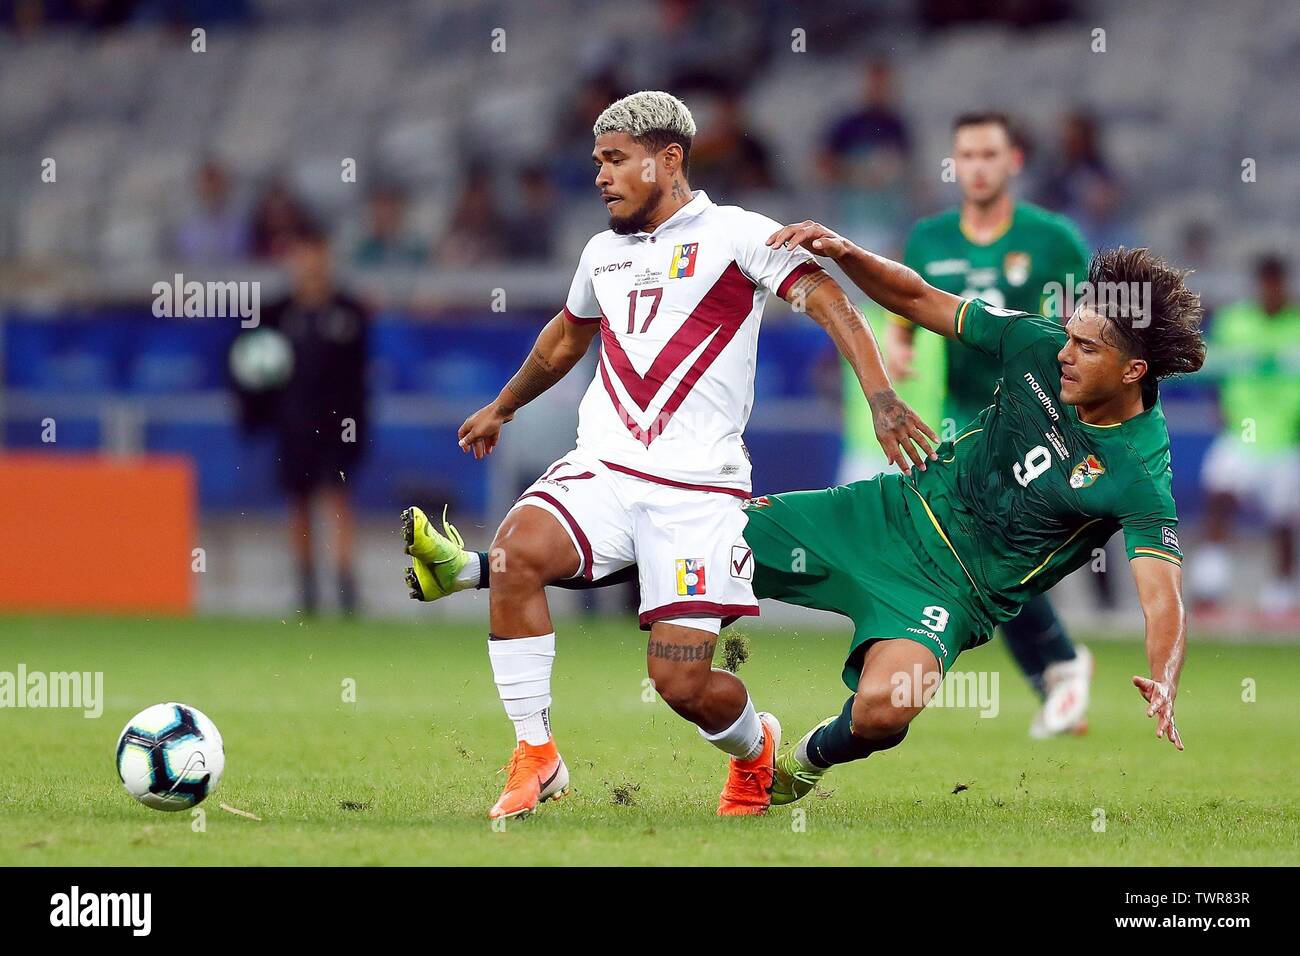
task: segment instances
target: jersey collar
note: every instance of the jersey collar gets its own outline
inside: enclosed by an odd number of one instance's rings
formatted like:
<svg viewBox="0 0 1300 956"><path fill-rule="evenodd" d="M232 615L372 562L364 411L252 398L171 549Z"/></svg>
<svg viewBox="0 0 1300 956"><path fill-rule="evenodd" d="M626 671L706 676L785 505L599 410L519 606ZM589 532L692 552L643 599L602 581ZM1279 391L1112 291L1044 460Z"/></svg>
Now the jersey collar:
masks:
<svg viewBox="0 0 1300 956"><path fill-rule="evenodd" d="M958 224L961 235L971 244L980 248L988 248L1001 241L1011 229L1014 224L1021 204L1014 201L1011 213L999 230L991 239L985 242L979 242L971 236L961 218L960 206L958 213Z"/></svg>
<svg viewBox="0 0 1300 956"><path fill-rule="evenodd" d="M1163 420L1163 413L1158 393L1155 401L1141 412L1131 418L1118 422L1105 425L1092 424L1082 420L1078 413L1077 407L1071 405L1067 406L1074 422L1082 427L1101 432L1127 430L1145 427L1147 422L1155 420Z"/></svg>
<svg viewBox="0 0 1300 956"><path fill-rule="evenodd" d="M640 239L642 240L657 236L670 226L682 223L697 216L709 208L715 205L703 190L692 190L693 198L666 220L653 232L642 231L631 234L630 238Z"/></svg>

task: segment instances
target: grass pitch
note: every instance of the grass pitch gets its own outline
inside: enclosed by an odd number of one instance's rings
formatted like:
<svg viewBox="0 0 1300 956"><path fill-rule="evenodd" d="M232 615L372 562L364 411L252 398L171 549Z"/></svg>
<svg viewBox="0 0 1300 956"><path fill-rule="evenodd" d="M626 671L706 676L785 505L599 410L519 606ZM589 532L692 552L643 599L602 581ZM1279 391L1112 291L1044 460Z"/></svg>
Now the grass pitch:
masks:
<svg viewBox="0 0 1300 956"><path fill-rule="evenodd" d="M70 710L0 709L0 865L729 864L833 864L1264 865L1300 863L1300 651L1292 647L1193 643L1178 706L1186 753L1153 739L1154 727L1128 677L1146 671L1140 640L1093 643L1097 664L1091 731L1086 737L1034 742L1025 733L1036 703L998 642L961 656L959 670L1000 671L1000 714L990 719L969 708L932 709L918 718L903 746L830 774L825 792L760 819L718 820L713 814L726 760L644 688L644 637L629 620L560 621L553 721L576 792L498 833L485 820L514 738L491 683L483 627L378 623L0 617L0 671L103 671L106 703L100 720ZM112 748L125 721L147 705L169 699L193 704L214 719L226 739L227 766L220 788L205 804L205 829L187 812L163 814L134 803L116 779ZM778 713L789 740L838 708L848 693L838 680L846 633L755 628L743 675L758 705ZM260 822L223 811L220 802L256 815ZM1245 680L1255 681L1255 701L1242 700ZM343 701L348 679L355 681L356 703Z"/></svg>

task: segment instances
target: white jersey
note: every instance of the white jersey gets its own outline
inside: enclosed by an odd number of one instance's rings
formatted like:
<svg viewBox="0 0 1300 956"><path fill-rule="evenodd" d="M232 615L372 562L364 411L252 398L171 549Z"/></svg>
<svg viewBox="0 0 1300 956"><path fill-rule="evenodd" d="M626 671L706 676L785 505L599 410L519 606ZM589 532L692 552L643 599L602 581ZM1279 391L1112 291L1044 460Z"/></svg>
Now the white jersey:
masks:
<svg viewBox="0 0 1300 956"><path fill-rule="evenodd" d="M750 491L750 462L741 437L753 403L757 342L762 312L769 292L782 296L797 279L818 267L806 251L767 248L766 239L781 226L767 217L732 206L717 206L700 190L692 200L651 233L620 235L608 230L593 237L584 249L563 312L571 322L600 322L601 350L596 375L580 405L577 450L620 472L680 487L726 490L745 497Z"/></svg>

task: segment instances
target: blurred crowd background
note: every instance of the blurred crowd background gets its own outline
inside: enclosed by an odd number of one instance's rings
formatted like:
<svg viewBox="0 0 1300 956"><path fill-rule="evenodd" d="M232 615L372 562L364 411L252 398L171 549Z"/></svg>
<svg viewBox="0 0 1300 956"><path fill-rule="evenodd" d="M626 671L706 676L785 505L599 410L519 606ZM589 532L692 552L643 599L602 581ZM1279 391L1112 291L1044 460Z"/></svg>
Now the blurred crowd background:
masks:
<svg viewBox="0 0 1300 956"><path fill-rule="evenodd" d="M342 605L401 612L400 560L389 531L404 503L449 501L472 540L483 542L517 489L570 443L582 368L519 423L487 468L459 455L453 432L465 415L493 396L562 301L580 248L606 221L591 180L591 121L608 102L637 88L667 89L687 100L701 129L691 153L691 185L782 221L818 217L870 248L897 256L913 222L959 200L942 174L955 114L981 108L1010 113L1027 160L1016 194L1070 216L1090 246L1149 245L1189 268L1210 313L1272 295L1289 308L1300 217L1300 5L1254 0L1226 4L1093 0L879 0L859 3L699 0L517 2L453 0L0 0L0 447L12 449L182 454L196 463L202 538L218 558L198 587L202 609L258 612L292 606L298 583L285 556L282 510L294 491L277 478L276 447L231 388L227 357L239 323L226 317L158 318L151 310L154 283L173 279L260 282L265 305L315 282L355 304L366 331L357 369L365 384L366 426L344 490L360 516L317 547L354 554L358 583L342 587ZM832 484L842 449L829 341L778 303L766 319L750 441L757 492ZM1200 479L1205 452L1223 429L1215 377L1167 388L1179 504L1193 540L1208 516ZM1247 507L1242 528L1212 534L1237 541L1240 577L1276 578L1265 535L1278 516ZM1081 586L1066 612L1095 613L1091 589ZM43 440L43 421L59 421L58 442ZM1257 595L1244 588L1234 606L1249 611ZM324 257L295 254L305 236Z"/></svg>

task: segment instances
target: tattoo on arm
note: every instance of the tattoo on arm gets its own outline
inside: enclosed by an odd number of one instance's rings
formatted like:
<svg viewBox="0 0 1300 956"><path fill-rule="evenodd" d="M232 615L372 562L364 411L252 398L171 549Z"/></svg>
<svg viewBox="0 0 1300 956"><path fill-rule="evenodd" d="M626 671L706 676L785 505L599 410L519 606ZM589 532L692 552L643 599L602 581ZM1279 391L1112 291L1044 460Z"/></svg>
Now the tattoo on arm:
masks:
<svg viewBox="0 0 1300 956"><path fill-rule="evenodd" d="M907 405L900 400L892 388L888 388L872 394L868 400L874 414L875 421L886 431L890 431L896 428L906 426L910 420L909 416L910 410Z"/></svg>
<svg viewBox="0 0 1300 956"><path fill-rule="evenodd" d="M851 337L866 330L874 341L874 336L862 313L841 290L838 295L834 295L826 306L817 310L818 314L812 316L830 335L842 354L849 356ZM823 272L820 278L830 281L830 277ZM809 279L818 278L810 275Z"/></svg>
<svg viewBox="0 0 1300 956"><path fill-rule="evenodd" d="M507 388L517 399L518 407L525 405L546 391L562 378L567 370L556 369L539 350L535 348L523 365L507 384Z"/></svg>
<svg viewBox="0 0 1300 956"><path fill-rule="evenodd" d="M708 640L691 643L666 642L651 640L648 646L648 657L677 662L708 661L712 659L716 642Z"/></svg>
<svg viewBox="0 0 1300 956"><path fill-rule="evenodd" d="M828 282L827 288L806 311L830 336L838 351L849 363L862 385L863 391L869 395L877 393L890 386L882 355L870 326L862 313L833 278L824 271L807 275L792 286L794 293L790 298L791 306L797 310L806 303L800 299L810 299L812 292Z"/></svg>
<svg viewBox="0 0 1300 956"><path fill-rule="evenodd" d="M822 269L814 273L811 273L796 281L789 291L787 300L795 311L800 312L806 311L806 304L812 292L826 282L831 280L831 276Z"/></svg>
<svg viewBox="0 0 1300 956"><path fill-rule="evenodd" d="M866 321L862 314L845 295L838 296L832 306L832 319L835 325L842 329L847 328L854 329L864 325Z"/></svg>

